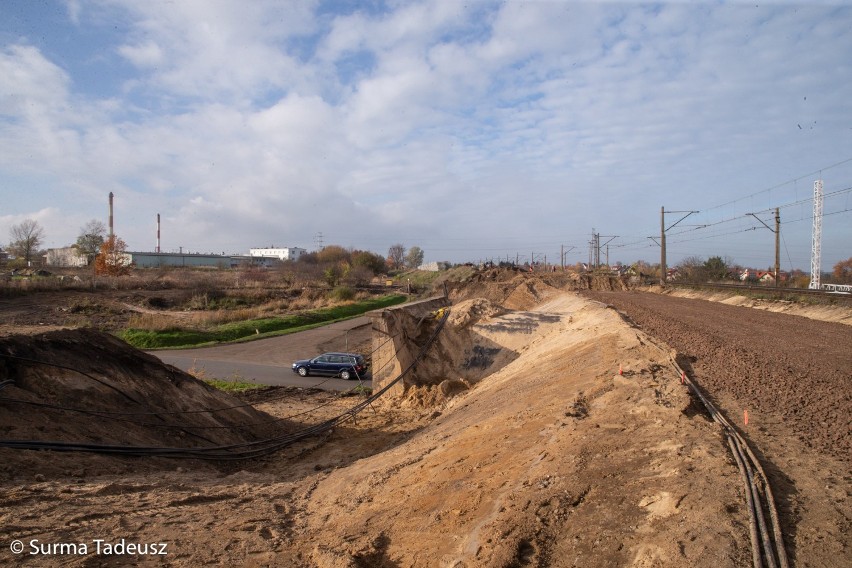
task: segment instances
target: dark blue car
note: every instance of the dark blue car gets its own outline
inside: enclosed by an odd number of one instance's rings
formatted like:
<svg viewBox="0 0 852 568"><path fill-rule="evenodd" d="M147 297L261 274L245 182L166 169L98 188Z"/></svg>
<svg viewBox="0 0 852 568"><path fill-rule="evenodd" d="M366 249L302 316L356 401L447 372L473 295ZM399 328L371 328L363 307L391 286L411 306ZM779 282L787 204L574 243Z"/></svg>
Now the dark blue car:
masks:
<svg viewBox="0 0 852 568"><path fill-rule="evenodd" d="M345 380L353 378L364 378L368 370L368 366L363 356L359 354L347 353L326 353L312 359L295 361L292 365L292 370L301 376L316 375L337 376Z"/></svg>

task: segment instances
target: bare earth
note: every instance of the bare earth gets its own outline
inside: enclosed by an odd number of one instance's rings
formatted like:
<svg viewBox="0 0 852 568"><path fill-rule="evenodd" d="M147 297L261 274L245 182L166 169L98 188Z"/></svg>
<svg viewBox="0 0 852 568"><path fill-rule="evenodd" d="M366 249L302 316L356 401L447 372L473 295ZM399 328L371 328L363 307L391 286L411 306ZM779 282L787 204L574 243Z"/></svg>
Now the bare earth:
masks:
<svg viewBox="0 0 852 568"><path fill-rule="evenodd" d="M483 290L493 303L512 309L484 310L473 289L459 294L442 348L453 345L452 334L476 334L501 350L506 365L472 385L452 376L437 376L435 386L411 388L402 397L381 401L331 433L259 460L225 463L0 450L2 485L0 496L0 562L37 566L215 565L352 567L357 566L746 566L751 556L743 485L716 424L709 420L683 386L672 363L676 355L734 421L746 402L751 413L746 433L769 462L770 475L781 485L782 511L794 566L849 566L849 330L847 326L815 322L813 330L790 316L766 313L783 332L763 344L745 324L760 312L735 307L737 326L725 320L717 303L709 310L689 304L676 310L694 313L700 333L668 316L665 305L656 306L640 329L624 321L617 312L571 293L521 279ZM286 428L312 425L345 411L360 399L318 392L272 389L248 395L258 412L288 418ZM0 400L0 424L5 439L90 435L114 443L135 427L74 415L57 426L21 421L20 406ZM3 372L17 383L0 391L0 397L69 397L50 381L61 374L41 373L37 389L30 371L6 361ZM117 556L95 551L95 538L106 542L167 543L168 556ZM86 543L84 554L28 554L38 544ZM789 379L764 377L767 354L778 358ZM824 425L794 418L794 408L822 410ZM810 393L811 383L820 384L811 366L830 371L829 386ZM132 374L132 356L122 353L113 369ZM109 356L99 357L99 378L111 376ZM450 393L436 385L454 380L465 386ZM14 538L24 542L25 552L16 556L9 549ZM611 305L634 294L597 296ZM838 347L807 355L828 340ZM133 384L143 389L146 378L136 377ZM662 304L676 299L651 295ZM150 389L159 388L149 369Z"/></svg>
<svg viewBox="0 0 852 568"><path fill-rule="evenodd" d="M680 364L691 371L690 376L725 410L729 419L738 424L764 456L764 463L780 501L779 505L789 550L799 566L840 566L851 562L850 535L852 528L852 506L848 500L852 481L849 468L852 455L852 327L838 323L826 323L802 317L726 305L715 302L670 297L646 293L586 292L587 296L611 304L647 332L665 341L681 354ZM748 410L749 426L743 423Z"/></svg>

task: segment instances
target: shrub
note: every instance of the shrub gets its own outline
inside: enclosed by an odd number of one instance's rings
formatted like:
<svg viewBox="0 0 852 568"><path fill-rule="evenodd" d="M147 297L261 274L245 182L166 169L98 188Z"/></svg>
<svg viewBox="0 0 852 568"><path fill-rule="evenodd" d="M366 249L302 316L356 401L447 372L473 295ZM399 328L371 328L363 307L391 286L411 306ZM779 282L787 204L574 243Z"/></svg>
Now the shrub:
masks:
<svg viewBox="0 0 852 568"><path fill-rule="evenodd" d="M341 301L348 301L354 299L355 293L353 289L347 286L337 286L331 293L331 297L336 300Z"/></svg>

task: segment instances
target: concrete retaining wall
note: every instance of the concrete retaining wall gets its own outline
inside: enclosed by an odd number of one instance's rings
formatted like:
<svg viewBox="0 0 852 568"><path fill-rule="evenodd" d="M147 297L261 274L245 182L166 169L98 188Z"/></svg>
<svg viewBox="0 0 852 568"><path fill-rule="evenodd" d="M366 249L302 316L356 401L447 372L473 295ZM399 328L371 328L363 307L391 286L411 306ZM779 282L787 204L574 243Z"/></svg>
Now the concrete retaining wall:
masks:
<svg viewBox="0 0 852 568"><path fill-rule="evenodd" d="M431 333L434 312L449 305L449 301L443 297L435 297L366 313L372 324L372 379L374 392L381 389L400 374L406 368L410 365ZM412 373L392 389L391 396L402 394L405 384L416 384L416 373Z"/></svg>

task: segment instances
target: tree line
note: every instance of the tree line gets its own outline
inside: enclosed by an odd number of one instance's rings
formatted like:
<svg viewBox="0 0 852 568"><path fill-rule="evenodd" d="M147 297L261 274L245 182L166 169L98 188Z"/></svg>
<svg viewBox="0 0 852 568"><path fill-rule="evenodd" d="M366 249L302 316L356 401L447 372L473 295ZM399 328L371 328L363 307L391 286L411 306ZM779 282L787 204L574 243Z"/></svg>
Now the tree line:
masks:
<svg viewBox="0 0 852 568"><path fill-rule="evenodd" d="M424 251L416 245L409 249L398 243L391 246L386 257L369 251L345 248L337 245L328 245L317 251L302 255L298 262L310 265L323 265L326 279L332 286L352 275L355 280L361 280L368 275L372 276L406 268L415 269L423 263ZM92 220L83 225L74 246L85 259L88 265L94 263L96 274L119 275L130 270L123 260L127 245L117 236L107 236L107 229L102 221ZM10 228L11 240L7 249L21 267L30 266L45 253L41 249L45 236L44 230L37 221L28 219Z"/></svg>

